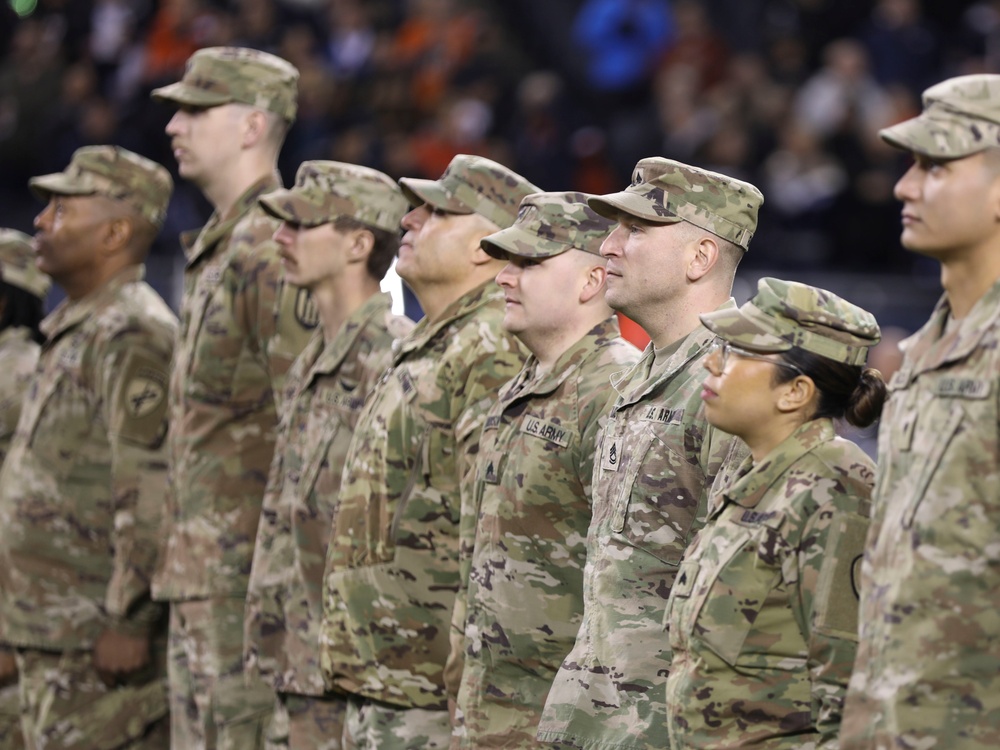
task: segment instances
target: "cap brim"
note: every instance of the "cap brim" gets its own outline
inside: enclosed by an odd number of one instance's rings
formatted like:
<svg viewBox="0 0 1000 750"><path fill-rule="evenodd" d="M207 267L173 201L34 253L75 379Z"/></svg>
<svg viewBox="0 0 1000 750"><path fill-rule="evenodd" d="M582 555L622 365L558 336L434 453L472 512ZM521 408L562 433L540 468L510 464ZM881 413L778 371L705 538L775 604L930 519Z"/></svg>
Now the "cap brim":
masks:
<svg viewBox="0 0 1000 750"><path fill-rule="evenodd" d="M590 208L603 217L617 221L621 213L652 223L661 224L671 224L683 221L681 217L674 215L663 215L655 211L651 202L643 196L633 192L623 191L621 192L588 198L587 202Z"/></svg>
<svg viewBox="0 0 1000 750"><path fill-rule="evenodd" d="M31 178L28 184L33 193L42 200L47 200L52 194L73 196L78 195L93 195L96 191L94 186L84 179L70 177L64 173L54 173Z"/></svg>
<svg viewBox="0 0 1000 750"><path fill-rule="evenodd" d="M470 214L474 213L473 209L449 196L438 181L413 178L401 178L398 182L401 189L410 204L416 206L426 204L454 214Z"/></svg>
<svg viewBox="0 0 1000 750"><path fill-rule="evenodd" d="M701 322L710 330L721 338L740 347L753 351L765 353L789 351L792 347L791 343L770 333L745 316L740 309L725 309L699 315Z"/></svg>
<svg viewBox="0 0 1000 750"><path fill-rule="evenodd" d="M150 95L155 101L171 102L201 108L207 108L221 105L231 101L230 97L222 94L214 93L190 86L182 82L177 82L153 90Z"/></svg>
<svg viewBox="0 0 1000 750"><path fill-rule="evenodd" d="M293 190L280 189L269 193L259 198L260 205L266 212L277 218L290 223L307 227L315 227L333 220L317 206L313 203L305 199Z"/></svg>
<svg viewBox="0 0 1000 750"><path fill-rule="evenodd" d="M989 145L985 139L980 142L969 142L969 138L957 138L954 133L968 130L970 121L966 118L955 118L941 112L926 113L879 131L879 136L890 145L897 148L935 158L950 159L962 158L985 150Z"/></svg>
<svg viewBox="0 0 1000 750"><path fill-rule="evenodd" d="M537 234L525 230L521 227L515 225L501 230L482 239L480 243L483 250L492 257L503 260L510 256L529 258L546 258L558 256L574 248L570 245L540 238Z"/></svg>

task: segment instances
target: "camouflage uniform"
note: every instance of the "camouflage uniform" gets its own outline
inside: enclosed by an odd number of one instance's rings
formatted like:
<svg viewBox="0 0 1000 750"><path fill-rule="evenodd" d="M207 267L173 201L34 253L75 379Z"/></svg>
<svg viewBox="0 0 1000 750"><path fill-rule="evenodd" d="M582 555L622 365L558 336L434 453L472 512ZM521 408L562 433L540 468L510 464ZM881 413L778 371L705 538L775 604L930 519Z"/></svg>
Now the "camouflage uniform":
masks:
<svg viewBox="0 0 1000 750"><path fill-rule="evenodd" d="M224 215L214 214L193 240L185 235L187 262L181 311L181 329L169 390L171 425L169 448L172 492L168 495L164 550L153 584L156 598L171 601L170 672L174 747L186 749L210 746L249 748L257 746L275 697L261 681L244 681L242 640L245 600L260 510L273 451L278 418L276 403L286 373L318 322L307 291L283 285L277 247L271 239L279 223L258 206L258 197L281 186L277 173L251 185ZM193 107L210 107L236 102L268 110L289 121L294 120L297 72L288 62L262 52L236 48L199 49L190 59L182 81L153 91L154 98Z"/></svg>
<svg viewBox="0 0 1000 750"><path fill-rule="evenodd" d="M149 600L148 582L154 565L162 502L167 487L165 450L168 371L177 327L175 315L143 280L143 267L133 265L82 299L65 301L42 322L45 342L0 481L0 589L0 640L18 648L23 725L28 747L72 748L166 747L164 727L154 728L152 737L138 737L167 713L162 607ZM32 179L31 186L42 195L100 195L123 202L155 225L161 225L172 186L167 170L121 148L102 146L79 149L65 172ZM151 637L153 654L149 665L111 689L101 683L91 662L95 640L106 630Z"/></svg>
<svg viewBox="0 0 1000 750"><path fill-rule="evenodd" d="M3 369L0 373L0 466L2 466L21 411L23 396L30 382L39 356L40 346L31 339L31 332L23 328L7 328L0 332L0 359L3 363ZM28 236L11 229L0 229L0 279L6 283L33 294L43 301L51 284L49 278L35 268L34 251ZM2 747L2 734L0 734L0 747Z"/></svg>
<svg viewBox="0 0 1000 750"><path fill-rule="evenodd" d="M550 690L537 735L541 741L585 748L664 748L669 742L663 694L671 655L663 624L666 601L684 550L705 519L710 487L724 466L743 460L745 445L706 423L700 394L704 359L715 336L701 326L659 353L650 344L635 367L611 381L618 396L596 441L592 518L587 537L587 558L584 574L584 615L575 645L564 660ZM755 227L760 195L754 186L664 159L654 158L638 162L632 186L623 192L588 201L599 214L615 215L619 210L647 221L665 223L686 220L746 248ZM730 299L723 309L736 306Z"/></svg>
<svg viewBox="0 0 1000 750"><path fill-rule="evenodd" d="M349 449L329 553L324 591L323 668L331 684L358 697L348 715L347 747L446 747L450 733L443 673L450 646L449 630L458 582L458 525L471 495L480 430L499 389L519 371L525 357L517 340L501 331L504 306L502 291L490 281L456 299L434 320L423 319L395 351L391 367L377 385L364 410ZM493 161L463 155L455 158L440 181L403 180L403 191L446 210L481 214L501 227L512 225L520 198L538 189Z"/></svg>
<svg viewBox="0 0 1000 750"><path fill-rule="evenodd" d="M534 747L537 725L549 686L562 660L573 645L582 612L582 575L589 518L594 439L610 398L608 385L611 374L629 368L638 358L637 350L621 338L616 317L609 318L563 352L550 369L540 372L537 359L532 355L519 375L501 391L498 401L488 413L481 440L476 485L477 519L472 519L475 538L470 577L461 591L465 653L451 747ZM584 193L545 193L524 198L516 224L481 241L490 255L547 258L572 250L596 253L611 224L586 206Z"/></svg>
<svg viewBox="0 0 1000 750"><path fill-rule="evenodd" d="M857 445L837 437L831 419L808 420L757 463L749 456L725 487L714 491L708 521L685 554L668 603L666 620L673 655L666 689L671 748L763 747L774 748L836 748L844 697L856 649L858 597L854 572L864 546L875 466ZM823 290L773 279L762 279L758 296L738 310L701 316L706 325L726 341L757 352L785 351L792 345L850 366L863 364L867 348L879 342L879 329L871 315Z"/></svg>
<svg viewBox="0 0 1000 750"><path fill-rule="evenodd" d="M258 531L247 600L245 650L248 674L262 673L279 694L267 747L295 747L339 750L346 699L326 692L319 662L319 632L322 615L322 584L327 547L347 449L367 395L388 365L393 341L407 335L414 325L406 318L392 315L389 294L375 294L349 316L329 343L318 329L285 378L287 408L283 416ZM302 225L321 225L343 216L395 233L408 206L397 185L381 172L334 162L306 162L300 167L294 189L270 193L261 199L262 206L276 217Z"/></svg>
<svg viewBox="0 0 1000 750"><path fill-rule="evenodd" d="M925 326L902 344L905 361L889 383L889 402L880 424L877 480L870 531L862 572L861 626L857 660L849 687L840 745L846 750L865 748L976 750L1000 747L1000 436L1000 282L995 282L965 317L950 326L951 310L946 298L939 303ZM924 114L880 133L888 143L937 158L960 158L996 144L1000 128L1000 75L965 76L942 83L924 92Z"/></svg>
<svg viewBox="0 0 1000 750"><path fill-rule="evenodd" d="M30 384L39 357L40 347L31 337L31 330L19 327L9 327L0 332L0 359L3 363L3 369L0 373L0 468L4 461L19 418L25 394ZM19 288L44 300L50 285L50 279L36 269L33 249L29 237L13 229L0 229L0 276L5 283ZM20 723L18 688L16 683L0 688L0 750L19 750L24 747Z"/></svg>

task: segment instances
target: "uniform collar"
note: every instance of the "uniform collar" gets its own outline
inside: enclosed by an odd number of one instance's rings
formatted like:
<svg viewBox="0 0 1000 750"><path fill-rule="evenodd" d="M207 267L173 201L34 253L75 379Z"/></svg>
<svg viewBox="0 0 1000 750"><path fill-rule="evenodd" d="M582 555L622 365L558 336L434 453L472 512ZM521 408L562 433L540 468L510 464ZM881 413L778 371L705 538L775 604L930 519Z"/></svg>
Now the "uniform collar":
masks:
<svg viewBox="0 0 1000 750"><path fill-rule="evenodd" d="M106 305L108 301L116 296L125 285L141 281L144 279L145 267L140 264L128 267L93 292L77 301L63 300L52 313L41 322L40 328L50 342L67 330L78 325Z"/></svg>
<svg viewBox="0 0 1000 750"><path fill-rule="evenodd" d="M748 508L754 508L770 491L777 480L797 461L820 445L835 440L836 434L832 420L824 418L809 421L797 428L793 433L774 449L759 464L754 464L751 456L747 457L734 475L734 480L721 492L727 501ZM726 505L721 503L713 508L716 515Z"/></svg>
<svg viewBox="0 0 1000 750"><path fill-rule="evenodd" d="M611 383L620 396L617 408L627 407L640 401L663 382L670 379L676 374L687 367L690 362L705 351L710 343L715 339L715 334L700 323L697 328L686 336L668 357L662 363L654 361L654 350L652 342L648 344L640 359L633 368L612 377ZM735 300L731 297L716 310L736 309ZM632 391L624 390L634 383L638 383ZM636 377L636 373L645 373L641 379Z"/></svg>
<svg viewBox="0 0 1000 750"><path fill-rule="evenodd" d="M407 354L420 349L427 345L439 332L458 320L471 314L480 308L503 299L504 292L493 280L489 280L464 294L445 308L439 318L432 322L425 317L419 321L407 338L402 341L393 358L396 363Z"/></svg>
<svg viewBox="0 0 1000 750"><path fill-rule="evenodd" d="M242 194L223 217L215 211L203 228L181 233L181 240L189 265L193 264L217 244L224 237L229 234L238 221L256 205L260 196L281 187L280 175L275 172L258 180Z"/></svg>
<svg viewBox="0 0 1000 750"><path fill-rule="evenodd" d="M330 374L339 368L361 334L374 318L388 314L391 309L391 297L388 293L380 292L371 296L356 310L346 318L334 339L327 344L320 330L318 340L310 344L310 351L303 355L315 357L315 362L310 369L306 382L310 383L317 377Z"/></svg>
<svg viewBox="0 0 1000 750"><path fill-rule="evenodd" d="M988 331L994 328L1000 314L1000 281L997 281L960 322L951 331L939 336L946 324L951 313L951 307L945 294L940 299L926 324L917 332L899 344L905 355L904 363L891 381L895 384L906 384L920 374L966 358L977 348Z"/></svg>
<svg viewBox="0 0 1000 750"><path fill-rule="evenodd" d="M540 375L536 374L538 361L534 355L530 356L521 372L506 386L501 390L499 399L506 405L518 399L528 396L543 396L553 393L575 372L606 343L620 337L620 329L617 317L613 315L594 327L560 356L550 369Z"/></svg>

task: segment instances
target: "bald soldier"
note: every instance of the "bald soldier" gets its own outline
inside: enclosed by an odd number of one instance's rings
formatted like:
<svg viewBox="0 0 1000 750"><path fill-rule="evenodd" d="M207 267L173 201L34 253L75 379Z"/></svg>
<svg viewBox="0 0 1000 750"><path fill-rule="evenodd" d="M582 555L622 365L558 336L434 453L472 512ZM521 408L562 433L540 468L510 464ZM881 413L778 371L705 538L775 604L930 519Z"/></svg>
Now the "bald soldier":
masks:
<svg viewBox="0 0 1000 750"><path fill-rule="evenodd" d="M154 90L153 97L179 107L166 127L181 176L198 186L215 210L201 231L183 237L187 260L181 309L181 330L169 391L171 416L170 453L171 481L163 557L154 580L154 596L171 602L170 655L172 747L183 750L217 747L250 750L258 745L274 703L273 691L262 681L244 679L242 641L245 599L262 500L274 447L280 395L285 374L318 323L307 290L282 283L278 246L271 239L279 223L258 204L259 197L282 186L275 168L279 150L296 113L298 71L285 60L257 50L224 47L198 50L189 60L182 81Z"/></svg>
<svg viewBox="0 0 1000 750"><path fill-rule="evenodd" d="M887 143L912 154L913 164L895 185L895 195L902 203L902 246L940 263L944 294L924 327L900 345L905 359L889 383L889 400L879 431L878 473L871 526L861 573L860 640L841 725L842 749L981 750L1000 746L1000 198L1000 75L970 75L947 80L924 91L921 115L879 132Z"/></svg>
<svg viewBox="0 0 1000 750"><path fill-rule="evenodd" d="M167 379L176 331L176 316L143 280L143 261L161 226L173 184L162 166L116 146L97 146L78 149L64 172L33 178L29 185L49 203L35 220L37 267L62 287L68 298L41 323L46 337L0 480L0 641L16 650L24 738L27 748L78 748L84 736L87 748L166 748L168 743L164 608L150 600L149 589L166 490Z"/></svg>
<svg viewBox="0 0 1000 750"><path fill-rule="evenodd" d="M409 205L396 183L378 170L332 161L307 161L299 167L295 187L266 194L259 200L266 211L283 221L276 233L286 280L309 290L319 312L320 326L285 378L287 408L282 421L259 526L247 601L245 650L248 672L259 672L276 688L277 699L266 747L308 750L340 750L346 696L326 690L319 659L323 572L347 449L367 396L390 361L392 344L413 329L411 320L391 314L391 296L380 291L380 283L395 257L399 243L398 226Z"/></svg>
<svg viewBox="0 0 1000 750"><path fill-rule="evenodd" d="M446 748L450 741L450 726L444 670L450 647L449 632L458 584L459 528L465 508L471 508L475 461L484 417L502 385L518 373L525 357L517 340L502 330L503 298L493 279L503 265L481 249L480 239L514 223L521 198L539 190L504 166L483 157L457 155L439 180L402 179L399 184L415 208L402 219L403 235L396 270L415 293L426 315L395 350L390 367L370 395L348 450L328 557L324 590L323 667L331 685L349 694L344 748Z"/></svg>
<svg viewBox="0 0 1000 750"><path fill-rule="evenodd" d="M4 363L0 375L0 468L5 458L19 418L26 392L33 376L44 337L39 326L44 316L43 304L52 280L37 269L30 237L14 229L0 229L0 362ZM21 730L15 660L12 651L0 649L0 711L0 750L18 750L24 746Z"/></svg>
<svg viewBox="0 0 1000 750"><path fill-rule="evenodd" d="M550 692L537 737L543 741L583 748L668 748L664 687L671 656L663 625L666 603L684 550L705 519L710 488L729 461L733 466L747 453L744 444L708 425L700 396L704 360L715 337L700 321L698 314L736 307L730 296L735 270L753 235L762 196L754 186L727 176L654 156L637 163L631 186L621 192L589 199L591 209L618 222L600 250L607 259L607 303L644 327L652 341L635 367L611 381L617 397L598 436L593 479L593 506L584 576L584 616L574 647L564 660Z"/></svg>
<svg viewBox="0 0 1000 750"><path fill-rule="evenodd" d="M537 193L522 200L516 224L481 241L485 252L508 263L496 278L505 295L504 329L518 337L532 353L521 372L504 388L488 414L480 444L475 490L478 509L469 580L459 597L464 599L464 653L452 748L532 748L545 697L562 660L573 645L582 615L586 531L589 524L595 436L611 400L610 376L635 364L639 352L621 337L616 317L604 299L606 270L598 251L613 223L586 206L586 193Z"/></svg>

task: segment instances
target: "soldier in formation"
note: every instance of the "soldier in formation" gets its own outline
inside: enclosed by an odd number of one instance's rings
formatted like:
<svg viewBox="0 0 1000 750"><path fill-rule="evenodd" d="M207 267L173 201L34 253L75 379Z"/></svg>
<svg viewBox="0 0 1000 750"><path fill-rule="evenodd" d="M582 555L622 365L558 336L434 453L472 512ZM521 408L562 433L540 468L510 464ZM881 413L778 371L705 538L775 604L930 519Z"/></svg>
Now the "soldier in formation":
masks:
<svg viewBox="0 0 1000 750"><path fill-rule="evenodd" d="M31 750L81 747L108 748L166 748L168 744L164 608L151 600L149 590L166 491L167 384L177 325L176 316L143 280L143 261L162 224L173 187L165 168L119 147L96 146L77 149L65 171L33 178L30 185L48 204L35 220L38 270L52 277L67 297L41 324L45 339L0 480L0 642L15 650L24 741Z"/></svg>

